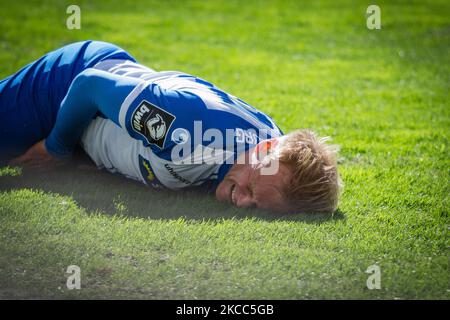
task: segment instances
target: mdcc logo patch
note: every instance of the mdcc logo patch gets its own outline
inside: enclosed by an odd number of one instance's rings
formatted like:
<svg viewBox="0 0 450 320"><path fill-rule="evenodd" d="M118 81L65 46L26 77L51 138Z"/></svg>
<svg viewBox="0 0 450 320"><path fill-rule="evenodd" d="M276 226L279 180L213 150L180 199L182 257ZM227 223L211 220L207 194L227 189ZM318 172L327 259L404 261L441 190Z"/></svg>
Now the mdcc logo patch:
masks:
<svg viewBox="0 0 450 320"><path fill-rule="evenodd" d="M153 144L162 149L164 145L168 132L172 124L176 117L168 112L152 104L145 100L143 100L133 113L131 117L131 125L134 131L143 136L149 144Z"/></svg>

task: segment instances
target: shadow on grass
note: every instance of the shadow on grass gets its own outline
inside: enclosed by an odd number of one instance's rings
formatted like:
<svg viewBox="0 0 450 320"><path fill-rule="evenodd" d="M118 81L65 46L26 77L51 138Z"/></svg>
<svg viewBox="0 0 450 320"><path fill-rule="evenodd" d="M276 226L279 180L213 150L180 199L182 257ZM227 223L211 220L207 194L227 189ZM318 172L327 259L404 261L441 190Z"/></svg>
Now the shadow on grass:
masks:
<svg viewBox="0 0 450 320"><path fill-rule="evenodd" d="M239 219L250 218L271 221L301 221L309 223L321 223L332 220L344 219L345 215L339 210L333 214L312 214L302 213L286 215L282 215L254 209L239 209L227 204L217 202L213 195L207 195L192 191L182 191L158 190L152 189L138 182L101 170L96 169L90 160L85 156L77 156L76 160L59 168L47 169L23 169L22 174L14 176L7 173L0 177L0 190L4 191L23 188L28 188L72 197L78 204L89 212L98 212L111 215L117 214L132 217L137 217L153 219L176 219L182 217L189 220Z"/></svg>

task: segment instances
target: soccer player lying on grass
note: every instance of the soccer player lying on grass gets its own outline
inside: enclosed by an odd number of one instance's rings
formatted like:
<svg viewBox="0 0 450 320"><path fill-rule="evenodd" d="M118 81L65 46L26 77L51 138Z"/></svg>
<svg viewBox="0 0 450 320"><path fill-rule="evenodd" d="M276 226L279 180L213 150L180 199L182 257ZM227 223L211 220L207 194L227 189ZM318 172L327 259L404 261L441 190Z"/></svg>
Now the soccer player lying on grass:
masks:
<svg viewBox="0 0 450 320"><path fill-rule="evenodd" d="M177 190L188 188L200 189L214 194L218 200L229 202L239 207L254 207L283 212L297 211L330 212L336 210L340 181L337 169L335 148L307 129L284 135L271 118L236 97L226 93L207 81L185 73L174 71L157 72L137 63L135 59L121 48L105 42L87 41L67 45L40 58L0 82L0 156L14 164L47 164L69 158L78 143L98 166L157 188L162 187Z"/></svg>

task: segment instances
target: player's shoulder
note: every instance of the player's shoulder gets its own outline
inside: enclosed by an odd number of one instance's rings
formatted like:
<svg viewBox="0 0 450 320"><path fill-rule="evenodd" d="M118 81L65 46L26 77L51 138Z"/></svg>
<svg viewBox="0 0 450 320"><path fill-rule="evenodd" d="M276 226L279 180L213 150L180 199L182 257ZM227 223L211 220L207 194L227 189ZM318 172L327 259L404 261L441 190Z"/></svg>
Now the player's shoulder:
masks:
<svg viewBox="0 0 450 320"><path fill-rule="evenodd" d="M180 82L178 86L180 92L190 96L194 99L198 100L197 107L194 111L203 113L204 119L213 123L219 128L228 122L238 125L262 129L278 129L274 121L270 116L241 99L216 86L216 85L201 78L187 74L181 74L177 77Z"/></svg>

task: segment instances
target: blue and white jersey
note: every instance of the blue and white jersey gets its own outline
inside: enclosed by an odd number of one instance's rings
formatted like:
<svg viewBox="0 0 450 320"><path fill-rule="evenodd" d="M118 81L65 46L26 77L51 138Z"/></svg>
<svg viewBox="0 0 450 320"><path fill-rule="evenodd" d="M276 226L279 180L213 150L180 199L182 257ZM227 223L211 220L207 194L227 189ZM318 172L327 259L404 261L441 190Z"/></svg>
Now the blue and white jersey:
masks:
<svg viewBox="0 0 450 320"><path fill-rule="evenodd" d="M134 62L125 60L106 60L97 64L94 68L127 78L140 79L122 102L115 122L100 116L93 120L83 133L81 141L84 149L98 166L156 187L164 187L175 190L193 187L202 187L212 192L231 167L240 153L254 146L260 141L283 135L271 118L238 98L226 93L210 83L197 77L177 71L166 71L158 72Z"/></svg>

